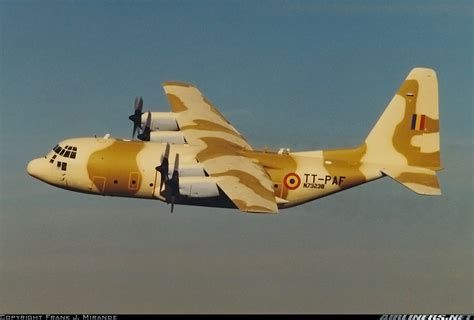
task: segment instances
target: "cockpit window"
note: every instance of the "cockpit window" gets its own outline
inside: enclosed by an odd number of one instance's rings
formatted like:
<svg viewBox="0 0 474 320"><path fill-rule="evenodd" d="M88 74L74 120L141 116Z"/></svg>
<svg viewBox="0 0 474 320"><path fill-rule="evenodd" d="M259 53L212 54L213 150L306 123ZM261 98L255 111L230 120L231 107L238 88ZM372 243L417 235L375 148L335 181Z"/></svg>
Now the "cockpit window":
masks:
<svg viewBox="0 0 474 320"><path fill-rule="evenodd" d="M66 171L67 167L67 163L65 162L58 161L57 164L57 168L63 170L61 171Z"/></svg>
<svg viewBox="0 0 474 320"><path fill-rule="evenodd" d="M69 158L75 159L77 154L77 147L73 146L67 145L63 148L61 146L57 145L53 148L53 150L54 152L59 155L64 157Z"/></svg>
<svg viewBox="0 0 474 320"><path fill-rule="evenodd" d="M54 154L50 160L49 162L52 163L54 163L55 158L56 160L57 154Z"/></svg>

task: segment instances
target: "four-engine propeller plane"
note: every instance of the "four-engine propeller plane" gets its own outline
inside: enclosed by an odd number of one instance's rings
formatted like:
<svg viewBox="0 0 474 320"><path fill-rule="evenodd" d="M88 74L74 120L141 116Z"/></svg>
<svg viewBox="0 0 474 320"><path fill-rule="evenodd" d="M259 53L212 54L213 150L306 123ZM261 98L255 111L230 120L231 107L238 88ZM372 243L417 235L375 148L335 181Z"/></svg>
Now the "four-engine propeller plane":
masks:
<svg viewBox="0 0 474 320"><path fill-rule="evenodd" d="M264 213L276 213L280 209L291 207L383 177L388 176L418 194L431 195L441 194L436 172L441 169L439 135L438 86L436 74L432 69L415 68L408 75L363 143L354 148L300 152L290 152L286 149L275 152L253 150L245 139L195 86L178 82L165 82L163 87L173 112L143 112L143 101L140 97L135 100L135 113L129 117L133 124L132 140L94 137L68 139L59 143L45 157L32 160L27 167L27 171L31 176L57 187L69 190L99 195L157 199L171 204L171 212L175 204L181 204L238 209L245 212ZM133 140L138 131L138 140Z"/></svg>

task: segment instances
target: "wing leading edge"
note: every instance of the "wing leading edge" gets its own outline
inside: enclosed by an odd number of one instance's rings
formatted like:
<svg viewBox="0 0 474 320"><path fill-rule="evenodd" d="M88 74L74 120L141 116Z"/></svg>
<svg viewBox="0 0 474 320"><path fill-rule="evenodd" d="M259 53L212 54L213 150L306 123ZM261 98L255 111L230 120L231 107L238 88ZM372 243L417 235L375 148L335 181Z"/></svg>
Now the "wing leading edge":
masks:
<svg viewBox="0 0 474 320"><path fill-rule="evenodd" d="M276 213L278 210L274 194L272 181L263 167L243 155L242 150L252 150L250 146L245 139L197 88L188 84L177 82L165 82L163 86L173 112L178 114L177 119L178 125L188 144L199 147L199 151L196 155L196 159L201 163L208 174L215 179L217 184L236 206L240 210L245 212L268 213Z"/></svg>

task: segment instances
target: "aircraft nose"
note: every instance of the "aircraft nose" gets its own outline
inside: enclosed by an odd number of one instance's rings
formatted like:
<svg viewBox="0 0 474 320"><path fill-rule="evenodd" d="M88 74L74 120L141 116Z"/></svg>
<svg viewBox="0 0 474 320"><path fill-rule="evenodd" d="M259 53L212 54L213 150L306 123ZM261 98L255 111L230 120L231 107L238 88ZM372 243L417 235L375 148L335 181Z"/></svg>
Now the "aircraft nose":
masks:
<svg viewBox="0 0 474 320"><path fill-rule="evenodd" d="M26 169L29 175L40 179L41 176L45 173L44 171L45 163L45 159L39 158L37 159L31 160L28 164Z"/></svg>

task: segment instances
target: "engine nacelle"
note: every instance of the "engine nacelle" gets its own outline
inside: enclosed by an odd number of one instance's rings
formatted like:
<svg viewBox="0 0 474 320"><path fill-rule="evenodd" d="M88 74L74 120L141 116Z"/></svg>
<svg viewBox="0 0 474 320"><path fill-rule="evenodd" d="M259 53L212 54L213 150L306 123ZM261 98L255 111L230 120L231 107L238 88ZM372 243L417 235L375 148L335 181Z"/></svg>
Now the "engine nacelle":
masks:
<svg viewBox="0 0 474 320"><path fill-rule="evenodd" d="M178 131L179 129L176 119L176 114L172 112L151 112L151 121L150 130L171 131ZM145 127L147 117L145 113L142 119L142 127Z"/></svg>
<svg viewBox="0 0 474 320"><path fill-rule="evenodd" d="M201 164L195 163L196 164L188 165L184 165L180 164L179 169L179 177L205 177L206 175L202 166Z"/></svg>
<svg viewBox="0 0 474 320"><path fill-rule="evenodd" d="M193 198L203 198L216 197L220 195L217 185L210 177L181 177L179 180L179 191L180 195Z"/></svg>
<svg viewBox="0 0 474 320"><path fill-rule="evenodd" d="M186 142L182 133L183 132L177 131L153 131L151 132L150 133L150 141L158 142L162 143L179 144L185 144Z"/></svg>

